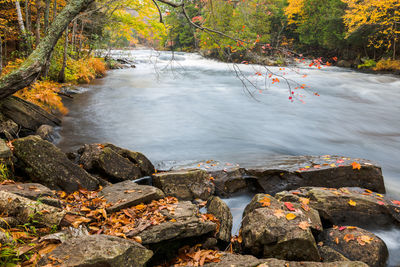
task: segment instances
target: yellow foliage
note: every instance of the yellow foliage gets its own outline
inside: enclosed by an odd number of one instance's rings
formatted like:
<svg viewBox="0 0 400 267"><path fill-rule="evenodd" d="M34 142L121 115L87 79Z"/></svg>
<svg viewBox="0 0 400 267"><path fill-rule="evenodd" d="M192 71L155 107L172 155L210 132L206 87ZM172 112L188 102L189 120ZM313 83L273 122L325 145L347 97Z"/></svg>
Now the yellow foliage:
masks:
<svg viewBox="0 0 400 267"><path fill-rule="evenodd" d="M285 9L285 13L288 18L289 25L290 24L298 24L300 23L299 18L303 18L304 14L303 5L304 7L304 1L306 0L289 0L288 5ZM298 16L297 20L295 19L296 15Z"/></svg>
<svg viewBox="0 0 400 267"><path fill-rule="evenodd" d="M8 74L19 67L24 61L24 59L18 58L13 61L9 61L5 67L3 69L1 74L4 75Z"/></svg>
<svg viewBox="0 0 400 267"><path fill-rule="evenodd" d="M58 83L49 81L37 81L29 87L23 89L14 94L16 96L26 100L37 105L41 107L45 110L49 112L55 111L55 110L60 112L65 115L69 110L63 105L61 97L58 94L62 85Z"/></svg>
<svg viewBox="0 0 400 267"><path fill-rule="evenodd" d="M376 64L376 66L374 69L374 70L379 71L400 71L400 60L382 59Z"/></svg>
<svg viewBox="0 0 400 267"><path fill-rule="evenodd" d="M98 77L102 77L106 71L106 66L103 60L99 58L91 58L87 59L83 58L84 59L75 60L71 58L67 60L66 77L66 82L81 83L88 83L92 80Z"/></svg>

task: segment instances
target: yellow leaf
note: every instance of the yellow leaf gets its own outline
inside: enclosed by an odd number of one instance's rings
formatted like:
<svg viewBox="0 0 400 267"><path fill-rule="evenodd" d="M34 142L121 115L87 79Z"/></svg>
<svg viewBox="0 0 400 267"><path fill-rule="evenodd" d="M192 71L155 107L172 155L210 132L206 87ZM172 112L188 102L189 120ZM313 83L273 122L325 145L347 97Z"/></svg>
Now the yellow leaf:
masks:
<svg viewBox="0 0 400 267"><path fill-rule="evenodd" d="M348 202L349 205L352 206L356 206L356 202L350 199Z"/></svg>
<svg viewBox="0 0 400 267"><path fill-rule="evenodd" d="M296 215L292 213L289 213L286 215L286 219L289 220L294 220L297 216Z"/></svg>

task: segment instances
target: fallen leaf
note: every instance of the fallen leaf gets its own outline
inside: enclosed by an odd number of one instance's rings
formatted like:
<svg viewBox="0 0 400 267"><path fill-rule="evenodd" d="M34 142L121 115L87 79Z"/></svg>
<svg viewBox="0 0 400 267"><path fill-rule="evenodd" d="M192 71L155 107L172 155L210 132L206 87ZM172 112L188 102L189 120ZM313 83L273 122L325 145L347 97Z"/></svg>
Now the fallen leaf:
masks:
<svg viewBox="0 0 400 267"><path fill-rule="evenodd" d="M339 238L337 236L335 239L335 243L338 244L339 244Z"/></svg>
<svg viewBox="0 0 400 267"><path fill-rule="evenodd" d="M372 242L371 241L374 239L372 237L365 235L363 235L359 237L358 236L357 240L360 245L363 246L368 243L368 244Z"/></svg>
<svg viewBox="0 0 400 267"><path fill-rule="evenodd" d="M380 205L384 205L386 204L382 201L378 201L376 202Z"/></svg>
<svg viewBox="0 0 400 267"><path fill-rule="evenodd" d="M301 221L303 222L300 222L298 226L300 226L298 227L304 230L307 230L309 228L310 224L306 221Z"/></svg>
<svg viewBox="0 0 400 267"><path fill-rule="evenodd" d="M400 201L396 200L392 200L392 203L396 205L399 205L400 207Z"/></svg>
<svg viewBox="0 0 400 267"><path fill-rule="evenodd" d="M339 231L342 231L348 228L345 226L341 226L340 228L339 226Z"/></svg>
<svg viewBox="0 0 400 267"><path fill-rule="evenodd" d="M350 199L348 202L349 205L352 206L356 206L356 202Z"/></svg>
<svg viewBox="0 0 400 267"><path fill-rule="evenodd" d="M284 211L282 209L278 209L274 211L274 216L276 216L278 218L285 217Z"/></svg>
<svg viewBox="0 0 400 267"><path fill-rule="evenodd" d="M295 210L292 203L288 202L284 202L284 204L289 211L295 211Z"/></svg>
<svg viewBox="0 0 400 267"><path fill-rule="evenodd" d="M292 213L288 213L287 215L286 213L286 219L289 220L294 220L297 216L296 215Z"/></svg>
<svg viewBox="0 0 400 267"><path fill-rule="evenodd" d="M359 163L355 162L354 162L350 165L352 165L353 169L357 169L360 170L361 169L361 165Z"/></svg>
<svg viewBox="0 0 400 267"><path fill-rule="evenodd" d="M258 202L262 204L263 208L264 207L270 206L271 203L270 202L271 200L267 197L266 196L264 197L260 200Z"/></svg>
<svg viewBox="0 0 400 267"><path fill-rule="evenodd" d="M352 240L355 240L355 238L353 234L347 234L343 237L343 241L344 239L347 243L348 242Z"/></svg>
<svg viewBox="0 0 400 267"><path fill-rule="evenodd" d="M309 204L310 200L309 198L300 197L299 199L302 204L307 205Z"/></svg>
<svg viewBox="0 0 400 267"><path fill-rule="evenodd" d="M135 240L136 242L141 244L142 242L142 238L139 236L134 236L133 238L134 242Z"/></svg>

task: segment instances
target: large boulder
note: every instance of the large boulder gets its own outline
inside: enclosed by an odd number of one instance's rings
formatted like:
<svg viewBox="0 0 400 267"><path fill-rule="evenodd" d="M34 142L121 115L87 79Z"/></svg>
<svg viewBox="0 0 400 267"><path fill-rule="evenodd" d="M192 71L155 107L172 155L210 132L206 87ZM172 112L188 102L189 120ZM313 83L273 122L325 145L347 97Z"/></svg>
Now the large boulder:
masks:
<svg viewBox="0 0 400 267"><path fill-rule="evenodd" d="M0 191L5 191L19 195L27 198L32 200L39 201L45 204L61 208L61 202L57 198L53 191L46 187L40 184L36 183L22 183L20 184L12 184L0 185Z"/></svg>
<svg viewBox="0 0 400 267"><path fill-rule="evenodd" d="M111 144L92 144L90 145L85 145L77 151L80 155L79 162L83 167L86 170L91 173L99 175L106 180L113 182L118 182L137 179L141 177L150 175L154 172L154 168L150 161L142 154L117 147Z"/></svg>
<svg viewBox="0 0 400 267"><path fill-rule="evenodd" d="M196 237L211 233L216 231L217 227L216 223L206 220L199 215L199 211L197 206L188 201L179 201L176 205L174 209L165 209L161 211L162 215L166 216L167 220L165 222L155 225L149 227L137 234L141 239L143 244L155 244L164 241L168 241L181 239L189 237Z"/></svg>
<svg viewBox="0 0 400 267"><path fill-rule="evenodd" d="M1 100L0 105L0 112L10 119L11 119L22 128L22 134L33 134L41 125L46 124L52 126L57 126L61 124L61 120L55 116L47 112L38 106L34 104L14 96L12 96L5 99Z"/></svg>
<svg viewBox="0 0 400 267"><path fill-rule="evenodd" d="M18 160L18 167L33 180L45 185L52 189L60 189L69 192L77 191L80 188L85 188L89 190L96 190L99 184L98 180L91 176L84 170L70 161L62 151L52 144L44 140L37 136L28 136L28 137L17 139L13 142L14 150L14 154Z"/></svg>
<svg viewBox="0 0 400 267"><path fill-rule="evenodd" d="M349 259L355 261L361 261L372 267L381 267L386 266L386 262L388 258L388 250L384 242L374 234L360 228L354 227L343 226L325 230L323 234L323 243L335 250Z"/></svg>
<svg viewBox="0 0 400 267"><path fill-rule="evenodd" d="M348 261L350 260L337 251L330 247L323 244L323 242L322 241L322 246L319 246L319 250L321 258L323 262L327 262L344 261Z"/></svg>
<svg viewBox="0 0 400 267"><path fill-rule="evenodd" d="M241 231L243 249L246 252L259 257L272 257L289 260L304 260L319 261L320 257L316 243L311 229L318 231L322 231L322 226L316 211L310 208L305 204L301 206L297 204L279 202L269 195L264 195L259 194L253 198L253 200L246 209L243 217ZM259 205L255 204L256 201Z"/></svg>
<svg viewBox="0 0 400 267"><path fill-rule="evenodd" d="M322 220L329 224L342 225L349 224L363 227L368 226L388 226L400 223L400 207L396 201L392 201L379 193L375 193L367 189L365 190L353 188L343 188L337 189L333 188L311 187L306 187L291 191L283 191L274 196L281 201L288 201L299 202L305 198L309 199L309 205L313 208L319 211Z"/></svg>
<svg viewBox="0 0 400 267"><path fill-rule="evenodd" d="M231 240L233 220L232 214L227 204L217 196L213 196L208 199L207 204L207 212L214 215L219 221L220 225L219 226L219 230L216 237L220 240L225 241L223 242L229 243Z"/></svg>
<svg viewBox="0 0 400 267"><path fill-rule="evenodd" d="M155 187L146 185L139 185L132 181L125 181L111 185L104 188L99 192L99 196L104 198L110 206L106 207L108 212L115 212L141 203L145 203L150 202L164 197L164 193L159 189Z"/></svg>
<svg viewBox="0 0 400 267"><path fill-rule="evenodd" d="M162 190L165 194L169 196L173 196L183 200L192 200L197 198L204 199L208 199L214 192L214 185L211 181L209 175L205 170L192 169L190 170L183 170L167 172L157 173L152 176L154 185Z"/></svg>
<svg viewBox="0 0 400 267"><path fill-rule="evenodd" d="M92 235L90 236L84 236L70 239L60 245L51 252L46 255L39 261L38 266L49 266L49 264L60 264L63 266L85 267L90 266L129 266L134 267L145 266L147 261L152 257L153 252L136 242L116 237L104 235Z"/></svg>
<svg viewBox="0 0 400 267"><path fill-rule="evenodd" d="M271 258L269 259L264 260L262 264L258 265L258 267L288 267L286 266L295 267L368 267L368 265L362 262L358 261L347 261L325 262L319 262L303 261L299 262L291 261L287 261L276 259Z"/></svg>

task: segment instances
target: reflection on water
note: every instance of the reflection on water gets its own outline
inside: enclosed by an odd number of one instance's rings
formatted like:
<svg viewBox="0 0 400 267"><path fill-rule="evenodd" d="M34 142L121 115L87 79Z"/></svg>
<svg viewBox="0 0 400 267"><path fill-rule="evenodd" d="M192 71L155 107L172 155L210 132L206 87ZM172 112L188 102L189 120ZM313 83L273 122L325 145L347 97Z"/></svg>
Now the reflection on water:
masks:
<svg viewBox="0 0 400 267"><path fill-rule="evenodd" d="M179 161L216 159L221 161L239 163L261 163L276 155L323 155L327 154L366 158L377 162L382 166L388 191L392 196L400 198L400 166L399 162L400 142L400 122L398 113L400 109L400 79L394 76L365 74L334 67L319 69L300 68L301 76L284 69L286 78L292 78L311 87L322 96L317 97L306 93L305 103L288 101L288 93L284 83L275 84L263 93L255 92L258 102L246 95L241 82L235 76L230 65L205 59L195 54L181 53L173 55L177 61L170 61L172 55L168 52L162 52L160 58L153 51L131 51L138 68L112 71L104 78L85 87L88 91L75 96L74 102L69 101L70 114L64 118L59 146L64 150L74 150L84 143L111 142L117 145L142 152L154 162L169 160ZM256 66L242 65L241 70L250 75L263 70ZM234 203L232 207L243 207L249 199L245 198ZM263 82L253 74L252 81L259 84ZM271 67L274 71L279 72L279 68Z"/></svg>

